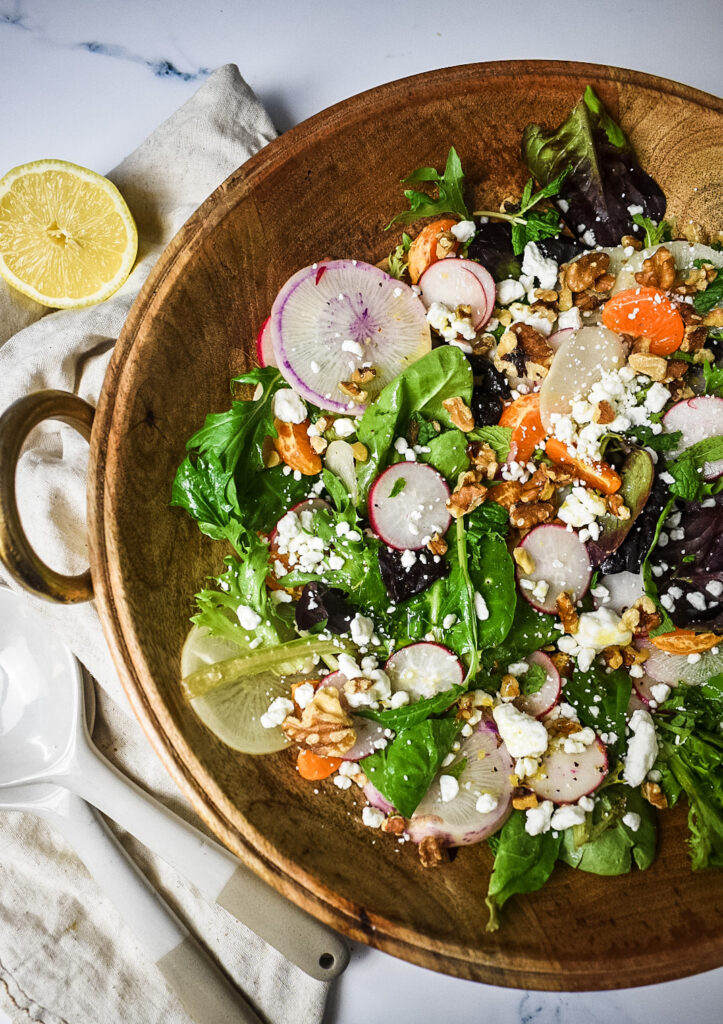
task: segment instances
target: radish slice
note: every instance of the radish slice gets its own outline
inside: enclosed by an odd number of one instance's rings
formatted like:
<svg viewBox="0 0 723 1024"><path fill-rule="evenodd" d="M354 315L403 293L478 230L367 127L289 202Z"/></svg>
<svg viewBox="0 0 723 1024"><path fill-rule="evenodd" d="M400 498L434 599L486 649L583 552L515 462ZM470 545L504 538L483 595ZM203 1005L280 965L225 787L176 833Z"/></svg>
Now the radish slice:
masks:
<svg viewBox="0 0 723 1024"><path fill-rule="evenodd" d="M471 307L471 319L476 331L488 320L492 308L488 306L487 291L478 274L478 265L474 265L474 272L470 267L472 261L454 258L450 258L437 261L429 266L420 277L418 284L423 302L428 309L434 302L441 303L453 310L462 304Z"/></svg>
<svg viewBox="0 0 723 1024"><path fill-rule="evenodd" d="M556 747L543 757L539 773L526 781L538 797L560 804L574 803L598 788L608 772L608 761L606 749L601 740L597 739L580 753L567 753L561 747Z"/></svg>
<svg viewBox="0 0 723 1024"><path fill-rule="evenodd" d="M463 682L464 670L462 664L455 654L441 644L425 641L411 644L395 652L385 665L385 670L390 679L393 691L405 691L409 693L412 702L446 691Z"/></svg>
<svg viewBox="0 0 723 1024"><path fill-rule="evenodd" d="M484 321L477 329L481 328L491 317L494 308L496 304L496 284L493 277L485 267L473 260L457 260L463 263L464 267L476 276L484 288L487 307L487 315Z"/></svg>
<svg viewBox="0 0 723 1024"><path fill-rule="evenodd" d="M582 327L563 342L555 355L548 374L542 383L540 391L540 415L543 425L548 432L553 433L552 414L566 415L571 411L573 401L578 397L586 397L594 383L601 379L603 371L609 371L621 367L625 361L623 347L618 335L604 327Z"/></svg>
<svg viewBox="0 0 723 1024"><path fill-rule="evenodd" d="M342 672L335 672L328 675L322 680L319 689L327 687L334 687L339 691L342 707L351 713L353 721L353 726L357 734L357 740L353 747L344 753L344 760L358 762L375 751L375 742L385 739L383 726L372 720L353 714L353 708L350 707L344 687L348 680Z"/></svg>
<svg viewBox="0 0 723 1024"><path fill-rule="evenodd" d="M690 685L701 685L717 674L723 672L723 645L701 653L699 659L689 663L687 655L674 654L660 650L646 639L636 640L636 647L648 649L649 657L644 663L645 674L656 682L662 682L675 687L680 681Z"/></svg>
<svg viewBox="0 0 723 1024"><path fill-rule="evenodd" d="M363 787L363 792L368 802L371 806L376 808L388 815L396 810L392 804L376 789L370 781Z"/></svg>
<svg viewBox="0 0 723 1024"><path fill-rule="evenodd" d="M565 328L552 333L547 339L547 343L553 352L557 352L564 342L568 341L575 333L574 328Z"/></svg>
<svg viewBox="0 0 723 1024"><path fill-rule="evenodd" d="M412 363L431 350L431 338L424 305L409 287L375 267L359 261L338 260L307 267L293 275L277 295L271 310L271 333L273 346L281 373L301 396L324 409L347 414L364 412L364 403L352 404L338 384L349 379L353 371L363 366L374 366L377 376L365 387L371 398Z"/></svg>
<svg viewBox="0 0 723 1024"><path fill-rule="evenodd" d="M459 788L456 796L446 802L442 798L440 779L449 769L442 769L407 824L407 831L412 842L419 843L426 837L435 836L448 846L458 846L476 843L498 830L510 814L513 790L509 777L514 770L514 762L504 747L500 746L497 731L487 722L482 722L472 736L462 743L454 763L465 762L458 779ZM477 810L477 804L486 794L490 803L496 801L491 810Z"/></svg>
<svg viewBox="0 0 723 1024"><path fill-rule="evenodd" d="M712 396L701 396L678 402L664 414L663 423L666 431L670 433L677 431L682 433L681 445L674 454L677 454L699 441L713 437L723 435L723 399ZM705 462L704 467L704 478L711 481L723 474L723 459L712 462Z"/></svg>
<svg viewBox="0 0 723 1024"><path fill-rule="evenodd" d="M634 690L634 694L645 708L653 713L657 710L657 701L652 691L652 687L663 685L658 681L646 674L642 678L632 678ZM675 685L668 684L673 690Z"/></svg>
<svg viewBox="0 0 723 1024"><path fill-rule="evenodd" d="M518 583L523 596L536 610L551 613L556 613L556 597L563 592L567 592L574 603L580 600L587 591L592 574L592 569L585 544L580 541L576 533L556 524L543 524L534 528L525 536L520 545L529 553L535 567L531 573L523 573L520 567L516 568ZM540 580L547 584L547 589L535 586Z"/></svg>
<svg viewBox="0 0 723 1024"><path fill-rule="evenodd" d="M635 603L638 599L644 595L644 587L641 573L624 572L603 576L598 581L598 586L592 591L595 608L606 607L620 614ZM597 593L598 587L607 589L607 595Z"/></svg>
<svg viewBox="0 0 723 1024"><path fill-rule="evenodd" d="M345 485L353 503L356 504L358 496L358 482L356 472L356 463L352 446L346 440L335 440L328 445L324 458L325 466L339 478Z"/></svg>
<svg viewBox="0 0 723 1024"><path fill-rule="evenodd" d="M423 463L403 462L392 465L376 478L369 495L369 520L374 531L388 546L399 550L424 548L434 534L444 535L450 526L451 518L445 506L450 496L449 488L441 475L432 467Z"/></svg>
<svg viewBox="0 0 723 1024"><path fill-rule="evenodd" d="M546 671L547 677L539 691L526 695L520 695L512 701L518 709L533 717L540 718L549 712L559 701L561 692L561 681L559 673L550 658L541 651L536 651L523 660L531 664L537 664ZM521 678L524 680L524 673Z"/></svg>
<svg viewBox="0 0 723 1024"><path fill-rule="evenodd" d="M272 344L270 325L271 317L269 316L264 321L257 335L256 343L257 359L260 367L276 367L278 366Z"/></svg>

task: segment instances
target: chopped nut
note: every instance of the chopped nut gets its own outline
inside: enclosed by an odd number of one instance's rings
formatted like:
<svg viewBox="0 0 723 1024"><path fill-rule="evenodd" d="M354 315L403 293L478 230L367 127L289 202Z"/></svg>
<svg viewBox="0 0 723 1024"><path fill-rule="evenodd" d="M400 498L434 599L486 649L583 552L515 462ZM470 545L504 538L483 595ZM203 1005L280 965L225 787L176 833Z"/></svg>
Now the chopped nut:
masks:
<svg viewBox="0 0 723 1024"><path fill-rule="evenodd" d="M566 592L561 592L556 599L556 606L563 628L566 633L573 634L578 631L579 621L579 617L576 611L570 595Z"/></svg>
<svg viewBox="0 0 723 1024"><path fill-rule="evenodd" d="M444 259L451 251L455 249L458 244L457 240L451 231L442 231L437 238L436 253L437 259Z"/></svg>
<svg viewBox="0 0 723 1024"><path fill-rule="evenodd" d="M373 686L373 681L366 677L357 677L347 680L344 684L343 689L345 694L355 694L367 692Z"/></svg>
<svg viewBox="0 0 723 1024"><path fill-rule="evenodd" d="M653 806L659 809L666 809L668 806L667 798L658 783L646 780L641 785L641 793L645 800Z"/></svg>
<svg viewBox="0 0 723 1024"><path fill-rule="evenodd" d="M474 418L470 409L460 397L455 397L443 400L442 405L448 413L453 424L461 431L466 432L473 430L475 426Z"/></svg>
<svg viewBox="0 0 723 1024"><path fill-rule="evenodd" d="M534 296L537 301L547 304L553 304L557 302L558 298L558 292L554 290L544 289L535 289Z"/></svg>
<svg viewBox="0 0 723 1024"><path fill-rule="evenodd" d="M392 814L382 823L381 828L383 832L395 835L400 836L404 833L406 826L406 820L400 815L396 814Z"/></svg>
<svg viewBox="0 0 723 1024"><path fill-rule="evenodd" d="M419 856L422 867L427 868L437 867L448 859L448 853L446 848L438 837L434 836L426 836L420 843L418 849Z"/></svg>
<svg viewBox="0 0 723 1024"><path fill-rule="evenodd" d="M474 441L467 444L466 453L473 467L481 473L482 477L489 480L493 479L496 474L498 467L497 456L495 451L488 444L478 441Z"/></svg>
<svg viewBox="0 0 723 1024"><path fill-rule="evenodd" d="M569 311L572 307L573 303L572 292L570 288L562 286L559 291L558 308L560 312Z"/></svg>
<svg viewBox="0 0 723 1024"><path fill-rule="evenodd" d="M631 368L637 373L646 375L655 381L662 381L667 373L667 365L666 361L663 357L642 353L632 353L628 358L628 362Z"/></svg>
<svg viewBox="0 0 723 1024"><path fill-rule="evenodd" d="M265 458L264 463L266 468L273 468L281 464L281 459L278 453L275 449L272 449Z"/></svg>
<svg viewBox="0 0 723 1024"><path fill-rule="evenodd" d="M368 450L364 444L358 441L351 445L353 455L355 460L362 463L366 462L368 458Z"/></svg>
<svg viewBox="0 0 723 1024"><path fill-rule="evenodd" d="M703 324L707 327L713 327L718 328L723 327L723 307L719 307L709 312L703 319Z"/></svg>
<svg viewBox="0 0 723 1024"><path fill-rule="evenodd" d="M319 690L303 710L301 719L294 716L287 716L281 726L287 738L311 749L319 755L341 757L354 746L357 740L357 735L350 716L342 709L339 692L331 686Z"/></svg>
<svg viewBox="0 0 723 1024"><path fill-rule="evenodd" d="M676 294L685 295L693 295L701 291L705 291L709 282L705 267L692 267L686 273L685 277L676 281L672 289Z"/></svg>
<svg viewBox="0 0 723 1024"><path fill-rule="evenodd" d="M514 561L520 568L522 572L528 575L535 571L535 563L528 551L524 548L520 547L515 547L512 552Z"/></svg>
<svg viewBox="0 0 723 1024"><path fill-rule="evenodd" d="M522 485L522 489L520 495L520 499L523 503L527 503L540 500L547 501L552 497L556 489L555 484L550 475L547 466L542 465L535 472L529 480Z"/></svg>
<svg viewBox="0 0 723 1024"><path fill-rule="evenodd" d="M527 361L525 365L526 375L529 378L534 381L541 381L546 377L549 371L549 367L543 364L532 361Z"/></svg>
<svg viewBox="0 0 723 1024"><path fill-rule="evenodd" d="M621 649L616 646L608 646L601 653L606 666L612 669L619 669L623 664L623 655Z"/></svg>
<svg viewBox="0 0 723 1024"><path fill-rule="evenodd" d="M500 688L500 694L502 697L511 698L516 697L520 695L520 689L518 680L512 675L507 674L502 677Z"/></svg>
<svg viewBox="0 0 723 1024"><path fill-rule="evenodd" d="M520 346L527 357L536 363L548 366L552 359L553 352L543 335L530 325L521 323L514 323L510 329L509 333L513 333L517 338ZM498 355L500 354L498 345Z"/></svg>
<svg viewBox="0 0 723 1024"><path fill-rule="evenodd" d="M485 501L488 489L479 483L468 483L456 489L446 503L447 510L453 518L458 519L467 513L472 511Z"/></svg>
<svg viewBox="0 0 723 1024"><path fill-rule="evenodd" d="M708 240L708 234L706 230L703 226L696 222L689 220L679 231L685 239L692 244L698 243L707 244Z"/></svg>
<svg viewBox="0 0 723 1024"><path fill-rule="evenodd" d="M629 644L621 649L624 667L629 667L634 664L642 664L649 658L649 651L645 648L638 649L633 644Z"/></svg>
<svg viewBox="0 0 723 1024"><path fill-rule="evenodd" d="M547 719L543 722L549 735L553 737L567 737L572 736L581 731L583 727L579 722L562 716L555 718Z"/></svg>
<svg viewBox="0 0 723 1024"><path fill-rule="evenodd" d="M707 327L700 325L691 324L686 326L683 339L680 346L680 352L694 353L703 348L706 343L708 334Z"/></svg>
<svg viewBox="0 0 723 1024"><path fill-rule="evenodd" d="M377 370L373 367L361 367L353 371L351 375L351 382L361 385L368 384L377 377Z"/></svg>
<svg viewBox="0 0 723 1024"><path fill-rule="evenodd" d="M604 425L612 422L615 418L615 412L612 406L609 402L602 400L596 404L593 412L592 421Z"/></svg>
<svg viewBox="0 0 723 1024"><path fill-rule="evenodd" d="M610 514L622 521L630 520L631 514L629 507L625 506L621 495L617 493L611 495L607 495L605 499L607 510Z"/></svg>
<svg viewBox="0 0 723 1024"><path fill-rule="evenodd" d="M501 358L513 351L517 348L518 340L516 332L511 329L503 333L497 345L497 356Z"/></svg>
<svg viewBox="0 0 723 1024"><path fill-rule="evenodd" d="M664 380L666 382L673 380L682 378L687 371L688 365L685 361L677 359L669 359L667 362L667 371Z"/></svg>
<svg viewBox="0 0 723 1024"><path fill-rule="evenodd" d="M667 385L673 402L694 397L694 391L682 380L674 380Z"/></svg>
<svg viewBox="0 0 723 1024"><path fill-rule="evenodd" d="M489 489L489 500L493 501L503 507L510 509L512 505L519 501L522 491L522 484L518 481L503 481Z"/></svg>
<svg viewBox="0 0 723 1024"><path fill-rule="evenodd" d="M368 398L368 392L360 387L356 382L351 380L339 382L338 386L340 391L349 397L354 404L364 404Z"/></svg>
<svg viewBox="0 0 723 1024"><path fill-rule="evenodd" d="M512 323L512 314L506 309L502 309L498 311L496 309L493 314L499 322L501 324L506 327Z"/></svg>
<svg viewBox="0 0 723 1024"><path fill-rule="evenodd" d="M635 601L633 605L624 612L621 618L624 628L631 630L636 635L645 634L659 625L662 620L653 601L646 595Z"/></svg>
<svg viewBox="0 0 723 1024"><path fill-rule="evenodd" d="M651 339L645 336L641 336L637 338L634 338L631 344L630 351L633 353L649 353L652 342Z"/></svg>
<svg viewBox="0 0 723 1024"><path fill-rule="evenodd" d="M511 525L521 530L529 530L534 526L551 520L556 514L555 506L551 502L540 501L527 504L523 503L515 504L510 508L510 521Z"/></svg>
<svg viewBox="0 0 723 1024"><path fill-rule="evenodd" d="M641 271L635 274L635 279L638 284L648 287L656 287L666 291L671 288L676 278L676 269L674 260L671 253L665 246L661 246L652 256L644 260Z"/></svg>
<svg viewBox="0 0 723 1024"><path fill-rule="evenodd" d="M642 241L634 236L630 235L626 235L621 238L620 244L624 247L632 247L636 251L642 250L643 246Z"/></svg>
<svg viewBox="0 0 723 1024"><path fill-rule="evenodd" d="M472 343L472 351L474 355L484 355L489 352L496 342L494 335L490 333L484 333L478 336Z"/></svg>
<svg viewBox="0 0 723 1024"><path fill-rule="evenodd" d="M615 275L609 274L604 274L597 278L592 286L592 290L599 295L610 291L614 286L616 279Z"/></svg>
<svg viewBox="0 0 723 1024"><path fill-rule="evenodd" d="M711 363L715 361L715 356L712 350L704 348L701 348L693 354L693 364Z"/></svg>
<svg viewBox="0 0 723 1024"><path fill-rule="evenodd" d="M537 807L539 802L535 793L529 792L523 795L513 797L512 804L514 809L519 810L524 810Z"/></svg>
<svg viewBox="0 0 723 1024"><path fill-rule="evenodd" d="M602 301L600 297L591 291L587 291L574 294L574 305L583 312L590 312L597 308Z"/></svg>
<svg viewBox="0 0 723 1024"><path fill-rule="evenodd" d="M315 424L316 428L320 434L323 433L333 425L334 419L335 418L322 416L317 419Z"/></svg>
<svg viewBox="0 0 723 1024"><path fill-rule="evenodd" d="M435 533L429 541L427 545L428 550L434 555L441 556L445 554L448 549L448 545L446 541L439 533Z"/></svg>
<svg viewBox="0 0 723 1024"><path fill-rule="evenodd" d="M310 439L310 445L313 451L318 454L322 454L328 446L328 443L324 437L318 436L312 436Z"/></svg>
<svg viewBox="0 0 723 1024"><path fill-rule="evenodd" d="M566 266L564 277L564 285L575 293L583 292L592 287L596 280L607 273L610 260L608 253L592 252L584 255Z"/></svg>
<svg viewBox="0 0 723 1024"><path fill-rule="evenodd" d="M571 656L563 652L552 652L549 656L561 676L568 679L572 678L574 669L574 663Z"/></svg>

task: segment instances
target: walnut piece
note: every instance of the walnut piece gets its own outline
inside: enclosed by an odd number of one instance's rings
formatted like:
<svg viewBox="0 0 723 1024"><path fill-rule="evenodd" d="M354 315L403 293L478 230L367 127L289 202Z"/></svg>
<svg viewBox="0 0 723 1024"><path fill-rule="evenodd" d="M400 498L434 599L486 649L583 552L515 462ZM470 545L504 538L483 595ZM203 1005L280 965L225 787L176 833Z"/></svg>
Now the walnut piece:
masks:
<svg viewBox="0 0 723 1024"><path fill-rule="evenodd" d="M338 383L339 390L350 398L353 403L358 404L364 404L368 398L368 392L355 382L351 381L342 381Z"/></svg>
<svg viewBox="0 0 723 1024"><path fill-rule="evenodd" d="M332 756L341 757L355 745L357 737L351 718L341 707L339 691L332 687L326 687L319 690L303 710L301 719L291 715L286 718L282 724L282 728L287 738L304 746L323 756Z"/></svg>
<svg viewBox="0 0 723 1024"><path fill-rule="evenodd" d="M478 441L474 441L467 444L466 453L473 467L480 472L481 476L489 480L493 479L496 474L498 467L497 456L495 451L488 444Z"/></svg>
<svg viewBox="0 0 723 1024"><path fill-rule="evenodd" d="M556 602L557 613L560 617L563 628L566 633L573 634L578 631L579 622L579 618L569 593L563 591L557 595Z"/></svg>
<svg viewBox="0 0 723 1024"><path fill-rule="evenodd" d="M607 273L610 261L609 254L600 252L594 252L585 254L565 267L563 280L565 286L575 293L581 293L591 288L598 279Z"/></svg>
<svg viewBox="0 0 723 1024"><path fill-rule="evenodd" d="M514 561L518 565L522 572L528 575L535 571L535 563L528 551L522 547L515 547L512 553Z"/></svg>
<svg viewBox="0 0 723 1024"><path fill-rule="evenodd" d="M631 515L630 509L624 504L622 496L617 493L605 496L605 501L608 512L616 518L622 521L626 521L630 519Z"/></svg>
<svg viewBox="0 0 723 1024"><path fill-rule="evenodd" d="M630 235L626 235L621 237L620 245L626 248L631 246L636 251L642 250L643 246L642 241L634 236Z"/></svg>
<svg viewBox="0 0 723 1024"><path fill-rule="evenodd" d="M470 409L460 396L447 399L443 400L442 405L448 413L453 424L461 431L466 432L473 430L475 426L474 418Z"/></svg>
<svg viewBox="0 0 723 1024"><path fill-rule="evenodd" d="M507 674L502 677L500 688L500 696L508 698L513 698L520 695L520 689L518 680L512 675Z"/></svg>
<svg viewBox="0 0 723 1024"><path fill-rule="evenodd" d="M636 283L646 287L654 287L666 290L671 288L676 278L676 269L674 260L671 253L665 246L661 246L652 256L644 260L641 271L635 274Z"/></svg>
<svg viewBox="0 0 723 1024"><path fill-rule="evenodd" d="M545 727L551 737L567 737L572 736L581 731L583 727L580 722L561 716L557 718L547 719L544 722Z"/></svg>
<svg viewBox="0 0 723 1024"><path fill-rule="evenodd" d="M393 814L382 822L381 829L383 832L395 835L400 836L404 833L406 826L406 821L401 815Z"/></svg>
<svg viewBox="0 0 723 1024"><path fill-rule="evenodd" d="M427 544L428 549L433 555L442 556L448 551L448 545L446 541L439 533L435 533L431 538Z"/></svg>
<svg viewBox="0 0 723 1024"><path fill-rule="evenodd" d="M657 627L662 620L652 599L647 596L643 596L634 602L632 606L625 611L621 617L623 627L632 631L634 635L642 635Z"/></svg>
<svg viewBox="0 0 723 1024"><path fill-rule="evenodd" d="M516 503L510 509L510 521L511 525L521 530L529 530L534 526L551 520L556 514L555 506L551 502L542 501L529 503Z"/></svg>
<svg viewBox="0 0 723 1024"><path fill-rule="evenodd" d="M503 481L489 490L489 500L493 501L505 508L510 509L512 505L519 501L522 493L522 484L518 481Z"/></svg>
<svg viewBox="0 0 723 1024"><path fill-rule="evenodd" d="M376 378L377 372L374 367L362 367L354 370L352 373L350 378L351 382L361 385L367 384Z"/></svg>
<svg viewBox="0 0 723 1024"><path fill-rule="evenodd" d="M641 785L641 793L645 800L653 806L659 809L665 809L669 806L667 799L659 784L646 780Z"/></svg>
<svg viewBox="0 0 723 1024"><path fill-rule="evenodd" d="M552 652L549 656L555 667L561 676L567 679L572 679L574 668L574 662L571 656L563 652Z"/></svg>
<svg viewBox="0 0 723 1024"><path fill-rule="evenodd" d="M723 307L719 307L709 312L703 319L703 324L707 327L714 327L718 328L723 327Z"/></svg>
<svg viewBox="0 0 723 1024"><path fill-rule="evenodd" d="M459 519L465 514L472 511L484 502L487 495L488 489L479 482L465 483L454 491L446 503L447 512L455 519Z"/></svg>
<svg viewBox="0 0 723 1024"><path fill-rule="evenodd" d="M628 358L628 364L634 370L636 374L643 374L648 376L655 381L662 381L667 373L667 362L663 357L641 352L634 352Z"/></svg>
<svg viewBox="0 0 723 1024"><path fill-rule="evenodd" d="M552 359L553 351L542 334L530 325L516 322L509 330L517 336L519 345L528 359L543 366L548 366Z"/></svg>
<svg viewBox="0 0 723 1024"><path fill-rule="evenodd" d="M427 868L431 868L439 866L448 859L447 849L443 845L440 839L435 836L426 836L420 843L418 849L419 856L422 867Z"/></svg>
<svg viewBox="0 0 723 1024"><path fill-rule="evenodd" d="M620 668L623 664L623 655L620 647L614 646L608 646L601 653L606 666L614 670Z"/></svg>
<svg viewBox="0 0 723 1024"><path fill-rule="evenodd" d="M604 425L613 422L616 414L611 404L604 399L597 403L593 412L592 421Z"/></svg>

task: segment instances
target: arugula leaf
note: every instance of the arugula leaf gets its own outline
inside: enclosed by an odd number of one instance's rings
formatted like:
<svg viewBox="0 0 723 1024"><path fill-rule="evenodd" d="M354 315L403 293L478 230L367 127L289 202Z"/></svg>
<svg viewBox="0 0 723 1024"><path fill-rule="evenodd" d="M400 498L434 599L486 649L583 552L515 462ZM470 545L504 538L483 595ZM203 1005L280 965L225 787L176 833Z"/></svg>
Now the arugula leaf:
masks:
<svg viewBox="0 0 723 1024"><path fill-rule="evenodd" d="M444 759L449 752L462 724L453 718L427 719L400 730L393 741L385 748L364 759L364 770L371 782L402 815L410 817L428 790Z"/></svg>
<svg viewBox="0 0 723 1024"><path fill-rule="evenodd" d="M717 397L723 397L723 367L719 367L712 363L705 362L703 366L705 395L713 395Z"/></svg>
<svg viewBox="0 0 723 1024"><path fill-rule="evenodd" d="M641 214L633 214L633 222L643 229L645 233L644 243L644 247L648 248L670 240L672 239L672 223L664 219L658 223L650 218L646 217Z"/></svg>
<svg viewBox="0 0 723 1024"><path fill-rule="evenodd" d="M529 179L524 188L519 205L519 209L508 213L497 211L475 211L474 215L508 221L511 225L511 241L514 255L522 254L527 243L558 236L562 229L560 215L555 209L541 210L535 208L542 200L557 195L565 178L571 169L568 165L555 178L533 195L534 179Z"/></svg>
<svg viewBox="0 0 723 1024"><path fill-rule="evenodd" d="M705 290L695 294L693 301L694 307L697 313L704 315L708 313L717 306L723 304L723 274L719 269L715 278L710 282ZM697 267L708 265L706 260L695 260L693 264Z"/></svg>
<svg viewBox="0 0 723 1024"><path fill-rule="evenodd" d="M539 125L529 124L523 133L522 148L523 157L531 173L542 185L552 182L564 167L571 165L572 169L563 182L559 192L564 221L575 237L582 237L587 230L593 230L597 245L616 246L624 234L640 234L640 227L633 222L629 206L640 206L645 217L660 221L665 212L665 197L656 182L642 170L624 132L608 113L592 88L588 86L566 121L558 128L550 131Z"/></svg>
<svg viewBox="0 0 723 1024"><path fill-rule="evenodd" d="M464 201L462 189L464 174L457 152L452 145L449 152L444 173L440 175L434 167L420 167L403 179L403 183L431 183L437 185L437 197L433 198L428 193L410 189L404 193L410 205L410 209L399 214L387 225L387 229L396 223L408 224L424 217L440 216L445 213L458 215L462 220L469 220L469 214Z"/></svg>
<svg viewBox="0 0 723 1024"><path fill-rule="evenodd" d="M363 717L373 720L386 727L396 732L414 725L433 715L444 713L468 688L460 684L431 697L419 700L412 704L395 709L377 710L365 708L357 709L355 713Z"/></svg>
<svg viewBox="0 0 723 1024"><path fill-rule="evenodd" d="M578 834L578 827L567 829L563 832L559 859L577 869L595 874L608 876L624 874L631 870L633 861L641 871L648 868L655 858L657 835L656 811L642 797L640 790L621 785L613 785L605 789L599 796L589 822L580 828L582 835ZM621 821L626 812L636 813L640 818L640 826L635 832Z"/></svg>
<svg viewBox="0 0 723 1024"><path fill-rule="evenodd" d="M567 681L564 688L564 697L567 702L574 706L583 725L592 727L596 732L615 734L616 739L607 744L608 749L620 757L626 748L625 732L627 721L627 710L632 690L630 675L622 668L609 673L602 670L594 663L586 673L576 668L572 680Z"/></svg>
<svg viewBox="0 0 723 1024"><path fill-rule="evenodd" d="M520 690L523 695L530 695L539 692L547 679L547 674L540 664L531 663L528 669L517 678L520 686Z"/></svg>
<svg viewBox="0 0 723 1024"><path fill-rule="evenodd" d="M403 436L413 411L437 421L451 430L454 426L442 401L459 395L468 405L471 400L473 378L469 363L461 351L453 346L444 345L425 355L387 385L359 420L357 427L357 439L365 445L369 453L367 461L358 465L359 494L358 503L360 507L365 507L370 487L376 477L394 458L393 442L396 437Z"/></svg>
<svg viewBox="0 0 723 1024"><path fill-rule="evenodd" d="M389 255L387 259L387 271L392 277L401 280L408 271L406 256L411 245L412 239L407 233L402 233L402 240Z"/></svg>
<svg viewBox="0 0 723 1024"><path fill-rule="evenodd" d="M526 814L522 811L513 811L499 834L493 869L489 882L486 902L490 915L486 931L495 931L499 926L499 912L510 896L539 890L549 878L557 860L562 841L562 833L546 832L532 837L525 830Z"/></svg>

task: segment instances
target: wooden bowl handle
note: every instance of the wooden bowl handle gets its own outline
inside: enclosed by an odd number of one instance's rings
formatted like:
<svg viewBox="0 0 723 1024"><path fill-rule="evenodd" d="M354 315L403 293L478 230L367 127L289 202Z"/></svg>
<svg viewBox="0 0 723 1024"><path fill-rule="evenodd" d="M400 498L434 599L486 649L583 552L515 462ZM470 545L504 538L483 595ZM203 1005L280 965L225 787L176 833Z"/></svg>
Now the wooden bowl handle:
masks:
<svg viewBox="0 0 723 1024"><path fill-rule="evenodd" d="M89 442L94 414L93 406L72 393L49 389L31 393L15 401L0 418L0 559L14 579L26 589L43 598L62 603L76 603L90 600L93 596L90 569L77 576L63 575L53 570L40 559L29 543L22 526L17 506L15 482L16 467L22 447L31 430L43 420L54 419L71 425Z"/></svg>

